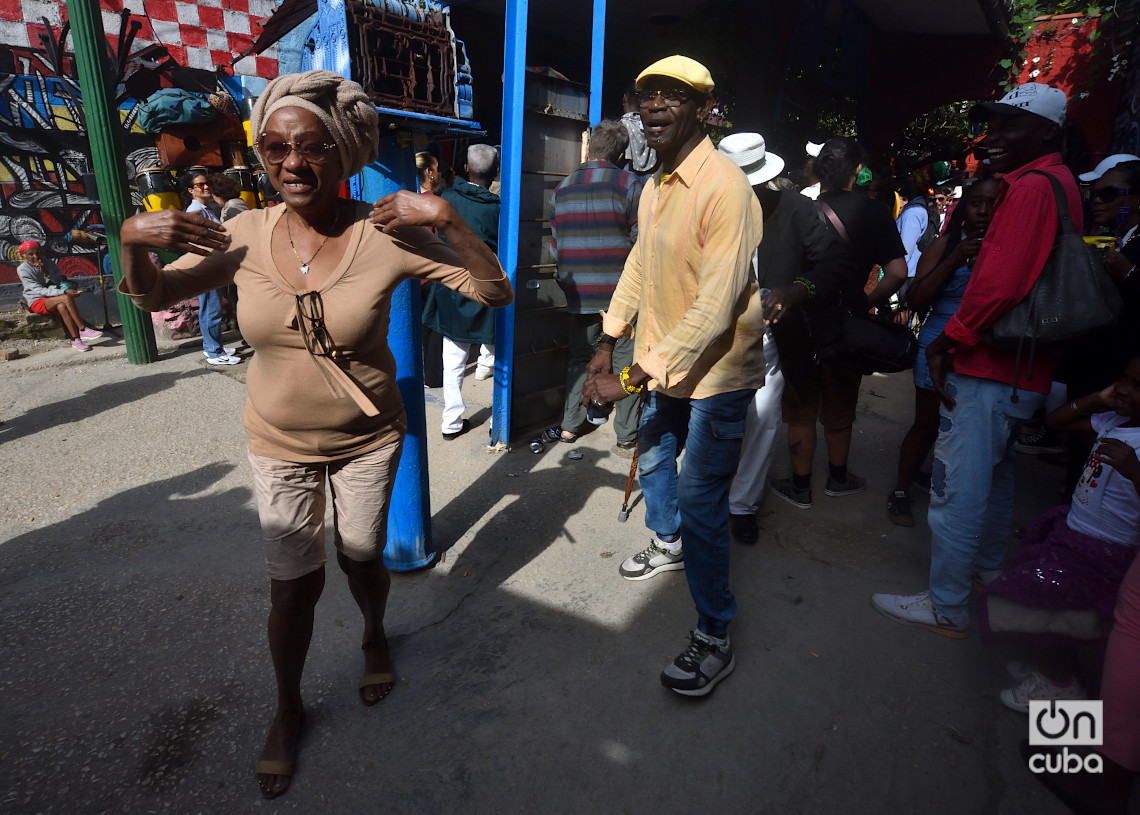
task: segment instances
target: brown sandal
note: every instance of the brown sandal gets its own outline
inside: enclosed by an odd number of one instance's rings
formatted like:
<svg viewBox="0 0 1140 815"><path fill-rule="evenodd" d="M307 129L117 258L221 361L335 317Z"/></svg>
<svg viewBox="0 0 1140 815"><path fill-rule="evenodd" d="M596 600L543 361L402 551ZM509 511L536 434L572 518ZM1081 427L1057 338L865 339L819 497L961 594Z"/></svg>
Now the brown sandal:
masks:
<svg viewBox="0 0 1140 815"><path fill-rule="evenodd" d="M394 682L394 674L390 672L368 673L361 677L358 689L362 703L368 706L373 706L383 699L391 692ZM377 698L370 700L363 694L366 688L379 685L388 685L387 690L383 691ZM362 650L376 646L376 643L370 642L362 645ZM387 647L386 638L383 644Z"/></svg>
<svg viewBox="0 0 1140 815"><path fill-rule="evenodd" d="M258 777L258 788L265 799L272 800L282 795L290 789L291 783L291 779L295 771L295 759L289 760L259 760L256 765L255 772L256 776L265 775L287 777L290 781L280 792L271 792L263 785ZM300 724L302 730L293 746L295 756L302 737L307 716L303 712Z"/></svg>

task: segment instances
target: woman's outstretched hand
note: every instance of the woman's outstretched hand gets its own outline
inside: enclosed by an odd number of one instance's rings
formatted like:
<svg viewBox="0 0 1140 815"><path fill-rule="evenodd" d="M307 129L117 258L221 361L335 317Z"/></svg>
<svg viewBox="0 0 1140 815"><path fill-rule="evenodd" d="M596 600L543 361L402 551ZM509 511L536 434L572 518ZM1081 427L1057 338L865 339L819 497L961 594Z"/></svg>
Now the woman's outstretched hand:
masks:
<svg viewBox="0 0 1140 815"><path fill-rule="evenodd" d="M154 248L178 252L188 252L203 256L228 248L231 240L223 226L200 213L188 213L178 210L162 210L137 214L124 222L120 234L120 239L124 247Z"/></svg>

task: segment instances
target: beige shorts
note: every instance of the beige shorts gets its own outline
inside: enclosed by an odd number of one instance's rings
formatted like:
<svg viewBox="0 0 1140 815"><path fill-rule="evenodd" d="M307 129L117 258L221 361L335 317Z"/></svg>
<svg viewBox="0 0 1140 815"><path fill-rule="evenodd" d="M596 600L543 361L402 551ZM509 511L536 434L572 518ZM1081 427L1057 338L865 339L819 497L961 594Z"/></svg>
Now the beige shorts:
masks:
<svg viewBox="0 0 1140 815"><path fill-rule="evenodd" d="M402 444L400 440L355 458L323 463L299 463L282 461L249 453L260 520L266 548L266 571L271 580L293 580L315 571L326 563L325 545L326 473L332 494L334 543L338 551L354 561L368 561L381 557L385 546L389 504Z"/></svg>

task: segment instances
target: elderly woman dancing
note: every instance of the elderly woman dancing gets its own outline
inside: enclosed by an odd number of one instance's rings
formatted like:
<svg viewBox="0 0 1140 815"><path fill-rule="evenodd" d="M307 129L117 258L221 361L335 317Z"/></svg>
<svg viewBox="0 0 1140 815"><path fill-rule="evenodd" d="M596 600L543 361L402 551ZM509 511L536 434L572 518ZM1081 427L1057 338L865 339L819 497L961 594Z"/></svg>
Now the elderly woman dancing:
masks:
<svg viewBox="0 0 1140 815"><path fill-rule="evenodd" d="M431 279L485 305L504 306L514 294L495 257L441 198L400 191L370 205L338 197L339 184L378 158L378 113L360 86L332 72L314 71L274 79L257 102L250 120L257 150L285 205L248 213L224 225L175 210L144 213L127 220L122 229L124 277L121 290L147 311L235 282L239 290L239 317L244 336L256 351L249 368L244 416L271 586L268 634L278 690L277 709L256 769L262 795L273 799L288 789L305 715L299 686L313 629L314 611L325 582L325 480L330 483L337 560L363 616L364 673L358 693L364 705L374 705L391 691L394 676L383 625L390 578L382 560L391 490L406 425L387 336L391 293L403 279ZM146 256L149 246L187 253L159 273ZM431 232L431 226L448 239L449 246Z"/></svg>

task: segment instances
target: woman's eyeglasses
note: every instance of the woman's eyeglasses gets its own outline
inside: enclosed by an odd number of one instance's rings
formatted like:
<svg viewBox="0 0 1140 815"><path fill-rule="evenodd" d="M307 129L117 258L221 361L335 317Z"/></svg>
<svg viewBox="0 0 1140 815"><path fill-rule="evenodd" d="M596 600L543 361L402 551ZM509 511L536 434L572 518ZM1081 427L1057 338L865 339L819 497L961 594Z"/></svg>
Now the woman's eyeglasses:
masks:
<svg viewBox="0 0 1140 815"><path fill-rule="evenodd" d="M279 140L268 140L263 136L259 142L259 150L264 159L271 164L278 165L283 163L288 157L291 152L296 151L305 162L312 165L323 165L331 158L337 148L337 144L315 141L309 141L301 143L290 142Z"/></svg>
<svg viewBox="0 0 1140 815"><path fill-rule="evenodd" d="M194 188L204 189L210 186L208 182L197 182L190 185Z"/></svg>
<svg viewBox="0 0 1140 815"><path fill-rule="evenodd" d="M1090 200L1094 200L1104 203L1111 203L1115 201L1120 197L1130 195L1132 190L1128 188L1104 187L1093 191L1090 196Z"/></svg>
<svg viewBox="0 0 1140 815"><path fill-rule="evenodd" d="M660 90L645 90L639 91L637 95L638 101L640 107L646 107L656 99L660 98L667 107L677 107L683 104L690 99L689 93L679 88L669 88Z"/></svg>
<svg viewBox="0 0 1140 815"><path fill-rule="evenodd" d="M340 355L324 324L323 302L319 293L314 291L297 295L296 299L301 323L300 328L306 349L314 356L324 356L336 360Z"/></svg>

